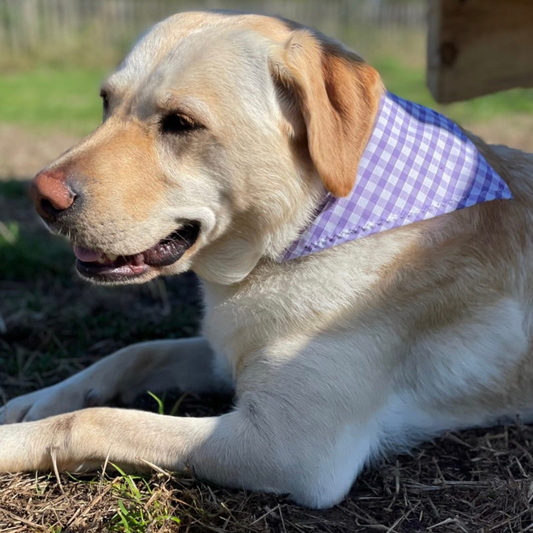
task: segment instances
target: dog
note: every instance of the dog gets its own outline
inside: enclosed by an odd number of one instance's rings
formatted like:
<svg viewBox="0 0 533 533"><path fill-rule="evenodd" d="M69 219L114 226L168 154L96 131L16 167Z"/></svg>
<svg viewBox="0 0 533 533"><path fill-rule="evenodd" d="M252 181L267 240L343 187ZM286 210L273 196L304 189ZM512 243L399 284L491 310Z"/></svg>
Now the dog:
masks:
<svg viewBox="0 0 533 533"><path fill-rule="evenodd" d="M363 466L379 455L403 449L443 431L494 424L503 419L533 419L533 156L502 146L489 146L438 115L386 93L377 71L339 43L315 31L283 19L225 12L197 12L174 15L149 31L102 86L103 122L95 131L37 175L31 190L37 210L51 230L72 239L79 275L98 284L129 284L193 270L201 280L205 309L202 337L142 343L122 349L65 381L6 403L0 414L0 468L1 472L95 469L107 460L136 471L155 466L173 471L192 468L197 476L230 487L289 494L299 504L320 509L334 505L346 495ZM115 399L128 403L141 392L171 387L199 393L235 391L236 408L220 417L175 417L105 406ZM465 185L457 202L439 200L392 215L376 211L396 170L417 186L433 175L426 201L449 173L454 184L468 171L481 185ZM336 209L355 217L350 201L359 202L371 188L380 198L351 230ZM448 142L462 150L459 178L453 174L454 149L444 158L435 147ZM379 144L389 133L399 145L397 157ZM421 137L406 148L411 129L421 127ZM383 116L394 121L389 132L377 129ZM332 223L343 228L332 237L322 235ZM412 161L402 159L403 150L419 151ZM437 144L424 145L428 130Z"/></svg>

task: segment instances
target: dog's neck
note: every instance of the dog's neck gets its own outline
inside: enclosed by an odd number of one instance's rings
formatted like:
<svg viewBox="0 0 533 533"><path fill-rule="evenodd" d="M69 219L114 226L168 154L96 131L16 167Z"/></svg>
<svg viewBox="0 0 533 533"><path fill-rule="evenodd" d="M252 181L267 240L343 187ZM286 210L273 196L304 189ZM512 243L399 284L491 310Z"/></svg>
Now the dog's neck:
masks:
<svg viewBox="0 0 533 533"><path fill-rule="evenodd" d="M278 222L269 232L263 231L261 225L250 225L250 220L261 221L259 214L233 224L240 229L239 235L227 234L200 254L193 269L200 277L209 282L224 285L239 283L246 278L262 258L284 262L318 252L349 241L437 216L487 201L512 198L511 193L506 184L472 142L456 124L432 110L400 98L388 92L382 98L372 133L359 163L355 186L347 197L338 198L326 193L319 177L300 180L301 187L292 190L299 198L291 198L291 204L297 208L286 214L291 220L284 220L280 214ZM266 210L270 206L259 206Z"/></svg>
<svg viewBox="0 0 533 533"><path fill-rule="evenodd" d="M326 193L313 220L280 256L278 261L286 261L321 251L339 244L437 216L487 201L512 198L511 192L503 180L489 164L473 143L457 125L439 113L386 92L383 97L371 136L359 164L355 186L347 197L338 198Z"/></svg>

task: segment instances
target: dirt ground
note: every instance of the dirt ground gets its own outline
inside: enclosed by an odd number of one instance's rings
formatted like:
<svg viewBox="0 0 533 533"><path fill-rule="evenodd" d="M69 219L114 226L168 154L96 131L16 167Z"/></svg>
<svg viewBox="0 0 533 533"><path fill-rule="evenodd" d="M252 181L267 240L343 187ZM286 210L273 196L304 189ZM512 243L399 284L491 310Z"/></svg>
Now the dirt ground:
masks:
<svg viewBox="0 0 533 533"><path fill-rule="evenodd" d="M226 489L198 480L190 473L175 476L160 471L149 477L131 477L108 470L95 476L61 475L61 485L53 475L17 474L0 476L0 533L45 532L179 532L332 533L364 532L515 533L533 531L533 427L517 424L452 433L418 447L410 453L387 458L365 469L346 499L333 509L317 511L294 506L288 498ZM193 336L198 328L200 311L196 280L191 274L138 287L109 288L88 286L74 276L72 251L65 242L48 234L36 219L27 196L26 182L0 182L0 292L0 401L55 383L125 345L147 339ZM0 128L0 175L18 178L29 176L77 140L65 134L44 135L6 126ZM164 397L165 412L175 411L182 416L213 416L231 409L231 398L184 396L177 392ZM486 127L496 142L506 142L533 150L533 126L517 117L517 126L506 131L496 123ZM137 401L136 407L157 410L156 402L147 395Z"/></svg>
<svg viewBox="0 0 533 533"><path fill-rule="evenodd" d="M41 132L29 130L18 126L0 124L0 179L25 179L34 175L41 168L52 161L59 155L79 141L79 137L58 131L54 132Z"/></svg>
<svg viewBox="0 0 533 533"><path fill-rule="evenodd" d="M532 500L533 496L533 461L530 453L533 436L533 431L530 427L515 426L496 428L490 431L472 431L449 435L418 448L412 455L403 455L366 470L343 503L329 510L311 510L293 505L288 498L223 489L194 479L189 475L179 477L157 474L148 480L153 496L181 522L154 522L151 529L137 529L133 531L173 532L178 531L204 532L305 533L362 533L376 531L387 533L429 532L442 533L514 533L530 531L533 524ZM76 480L62 475L62 489L53 476L17 475L0 476L0 530L4 533L35 531L101 532L108 531L127 531L116 518L119 499L126 503L131 513L135 512L136 499L125 494L121 478L112 475ZM139 506L149 516L150 506L147 498ZM139 490L147 492L142 480L135 480Z"/></svg>
<svg viewBox="0 0 533 533"><path fill-rule="evenodd" d="M479 136L487 142L493 144L503 144L514 148L533 153L533 117L530 115L509 115L478 123L465 123L461 125Z"/></svg>

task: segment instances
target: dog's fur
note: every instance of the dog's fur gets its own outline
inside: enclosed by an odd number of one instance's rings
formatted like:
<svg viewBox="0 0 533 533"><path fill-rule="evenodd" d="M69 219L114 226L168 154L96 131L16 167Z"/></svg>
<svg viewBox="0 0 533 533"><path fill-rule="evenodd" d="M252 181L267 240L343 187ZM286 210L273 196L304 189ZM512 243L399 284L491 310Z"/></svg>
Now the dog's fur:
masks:
<svg viewBox="0 0 533 533"><path fill-rule="evenodd" d="M471 137L488 161L510 186L514 200L490 202L355 241L285 263L275 261L308 223L326 188L335 195L346 195L352 187L358 160L368 138L383 90L378 73L341 45L296 24L269 17L223 13L179 14L153 27L104 85L110 105L101 127L51 166L75 177L84 192L84 204L66 231L77 244L115 254L133 254L150 247L174 230L178 220L199 220L202 229L197 243L174 265L149 271L141 280L191 269L201 278L206 306L202 338L135 345L118 352L64 382L9 402L0 414L0 471L50 469L55 461L60 470L99 466L105 460L139 469L153 464L174 471L191 465L198 476L223 485L290 494L299 503L319 508L333 505L346 494L364 464L382 451L401 448L446 429L492 424L504 417L533 418L533 231L533 156ZM96 408L117 397L127 402L143 390L176 386L192 391L236 390L237 404L232 412L215 418L177 418L128 410ZM181 136L160 133L160 114L178 110L205 127Z"/></svg>

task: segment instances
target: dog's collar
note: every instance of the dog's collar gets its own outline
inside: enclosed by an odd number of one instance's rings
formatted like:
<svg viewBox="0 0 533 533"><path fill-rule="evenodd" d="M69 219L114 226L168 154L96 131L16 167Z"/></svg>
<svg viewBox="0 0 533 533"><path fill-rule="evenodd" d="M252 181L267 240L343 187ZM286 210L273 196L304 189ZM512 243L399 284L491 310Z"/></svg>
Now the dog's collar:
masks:
<svg viewBox="0 0 533 533"><path fill-rule="evenodd" d="M441 114L387 92L382 99L372 134L360 160L354 189L347 197L338 198L328 194L314 219L282 255L281 262L318 252L339 244L492 200L513 198L509 188L459 127Z"/></svg>

